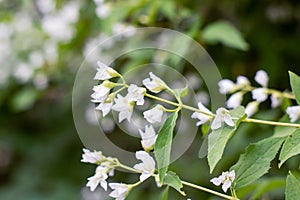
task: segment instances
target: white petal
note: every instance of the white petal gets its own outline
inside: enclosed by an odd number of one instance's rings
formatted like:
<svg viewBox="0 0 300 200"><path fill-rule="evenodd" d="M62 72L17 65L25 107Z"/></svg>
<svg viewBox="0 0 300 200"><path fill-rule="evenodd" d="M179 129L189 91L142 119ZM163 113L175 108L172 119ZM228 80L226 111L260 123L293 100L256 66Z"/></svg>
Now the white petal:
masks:
<svg viewBox="0 0 300 200"><path fill-rule="evenodd" d="M288 114L291 121L292 122L298 121L297 120L300 116L300 106L290 106L292 107L288 107L286 111L287 115Z"/></svg>
<svg viewBox="0 0 300 200"><path fill-rule="evenodd" d="M212 122L211 127L212 131L213 130L219 129L222 125L222 118L218 116L216 116Z"/></svg>
<svg viewBox="0 0 300 200"><path fill-rule="evenodd" d="M271 107L274 108L275 108L281 105L282 103L282 99L279 95L275 94L272 94L271 97Z"/></svg>
<svg viewBox="0 0 300 200"><path fill-rule="evenodd" d="M261 86L266 87L267 87L269 80L268 74L263 70L259 70L256 74L255 77L255 81L261 85Z"/></svg>
<svg viewBox="0 0 300 200"><path fill-rule="evenodd" d="M231 181L227 180L223 183L222 188L225 193L226 193L228 189L228 187L229 189L231 185Z"/></svg>
<svg viewBox="0 0 300 200"><path fill-rule="evenodd" d="M252 98L257 101L260 102L264 102L268 97L268 96L265 89L263 88L257 88L253 90L252 93Z"/></svg>
<svg viewBox="0 0 300 200"><path fill-rule="evenodd" d="M214 178L209 181L212 182L214 185L219 186L222 182L223 181L219 176L218 178Z"/></svg>
<svg viewBox="0 0 300 200"><path fill-rule="evenodd" d="M234 109L239 106L240 106L243 99L243 94L242 92L238 92L234 94L228 99L228 101L226 103L228 108L232 108Z"/></svg>
<svg viewBox="0 0 300 200"><path fill-rule="evenodd" d="M250 85L250 83L247 77L243 76L238 76L237 79L237 85L241 87L244 87Z"/></svg>
<svg viewBox="0 0 300 200"><path fill-rule="evenodd" d="M251 101L253 102L248 103L245 109L245 113L246 113L248 117L250 117L258 111L259 102L255 101Z"/></svg>
<svg viewBox="0 0 300 200"><path fill-rule="evenodd" d="M228 114L224 116L224 122L229 126L233 126L231 127L235 126L235 124L231 118L229 114Z"/></svg>
<svg viewBox="0 0 300 200"><path fill-rule="evenodd" d="M236 86L235 85L232 81L228 79L224 79L224 80L219 81L218 85L219 87L219 92L222 94L226 94L230 93L234 91Z"/></svg>
<svg viewBox="0 0 300 200"><path fill-rule="evenodd" d="M152 123L161 122L163 114L163 110L161 105L156 105L155 107L149 110L144 112L143 114L145 119L150 123Z"/></svg>

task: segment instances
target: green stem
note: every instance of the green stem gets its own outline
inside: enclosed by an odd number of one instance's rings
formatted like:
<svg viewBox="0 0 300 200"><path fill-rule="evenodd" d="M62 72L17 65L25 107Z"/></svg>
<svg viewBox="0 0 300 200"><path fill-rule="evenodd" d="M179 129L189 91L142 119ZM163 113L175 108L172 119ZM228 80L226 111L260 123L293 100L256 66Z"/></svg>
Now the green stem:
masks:
<svg viewBox="0 0 300 200"><path fill-rule="evenodd" d="M215 116L215 114L204 112L198 109L184 104L180 105L181 104L177 103L151 95L151 94L146 93L145 96L171 105L179 107L180 106L185 109L192 111L201 113L208 116L213 117ZM300 128L300 124L291 123L287 123L271 121L255 119L249 118L245 118L247 119L242 120L242 122L251 123L263 124L267 125L280 126L284 126L291 127Z"/></svg>
<svg viewBox="0 0 300 200"><path fill-rule="evenodd" d="M185 181L181 181L182 184L190 187L204 191L223 198L225 199L234 200L239 200L239 199L234 197L223 194L207 188L191 183Z"/></svg>

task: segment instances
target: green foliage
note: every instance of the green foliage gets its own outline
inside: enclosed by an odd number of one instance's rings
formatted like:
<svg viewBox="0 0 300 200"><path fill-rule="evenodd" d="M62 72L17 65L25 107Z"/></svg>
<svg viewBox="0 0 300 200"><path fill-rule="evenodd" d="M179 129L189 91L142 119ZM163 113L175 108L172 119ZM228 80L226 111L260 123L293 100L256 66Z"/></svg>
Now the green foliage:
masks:
<svg viewBox="0 0 300 200"><path fill-rule="evenodd" d="M286 196L285 194L286 200L299 200L300 198L300 183L298 179L290 172L291 173L287 176L286 185Z"/></svg>
<svg viewBox="0 0 300 200"><path fill-rule="evenodd" d="M299 128L293 132L290 136L288 136L284 143L280 153L279 160L280 160L279 167L281 167L287 159L300 153L300 130Z"/></svg>
<svg viewBox="0 0 300 200"><path fill-rule="evenodd" d="M180 98L180 97L183 98L187 95L189 90L188 85L186 85L186 87L178 89L174 89L174 91L176 95L176 96Z"/></svg>
<svg viewBox="0 0 300 200"><path fill-rule="evenodd" d="M179 177L174 172L170 171L169 171L166 175L164 179L164 184L166 184L171 187L172 187L178 191L178 192L184 196L187 195L181 190L183 186L181 181Z"/></svg>
<svg viewBox="0 0 300 200"><path fill-rule="evenodd" d="M284 140L284 138L275 137L271 137L260 141L256 143L252 144L247 148L245 153L241 155L238 161L230 170L235 170L236 174L236 178L234 182L234 188L238 189L247 185L253 182L262 176L267 173L270 167L270 163L275 157Z"/></svg>
<svg viewBox="0 0 300 200"><path fill-rule="evenodd" d="M243 38L240 32L230 23L226 21L217 21L206 26L202 31L202 37L205 42L212 44L219 42L229 47L245 51L248 50L249 46L245 40Z"/></svg>
<svg viewBox="0 0 300 200"><path fill-rule="evenodd" d="M16 93L12 101L12 106L15 111L22 111L30 109L34 104L38 96L38 91L33 88L24 88Z"/></svg>
<svg viewBox="0 0 300 200"><path fill-rule="evenodd" d="M159 179L161 183L163 183L170 161L171 148L173 136L174 126L175 128L177 118L178 116L178 112L175 112L170 115L169 115L167 119L160 129L158 133L158 136L154 146L154 150L155 156L157 162L159 174Z"/></svg>
<svg viewBox="0 0 300 200"><path fill-rule="evenodd" d="M296 100L299 106L300 104L300 77L298 76L294 73L290 71L289 70L290 81L290 85L291 83L292 90L296 98Z"/></svg>
<svg viewBox="0 0 300 200"><path fill-rule="evenodd" d="M212 130L208 137L208 156L207 156L210 169L210 173L213 173L212 172L219 161L222 157L225 147L229 140L237 129L241 121L242 120L246 118L245 111L243 107L240 106L235 109L230 111L229 113L235 123L235 127L225 126L221 128L216 130Z"/></svg>

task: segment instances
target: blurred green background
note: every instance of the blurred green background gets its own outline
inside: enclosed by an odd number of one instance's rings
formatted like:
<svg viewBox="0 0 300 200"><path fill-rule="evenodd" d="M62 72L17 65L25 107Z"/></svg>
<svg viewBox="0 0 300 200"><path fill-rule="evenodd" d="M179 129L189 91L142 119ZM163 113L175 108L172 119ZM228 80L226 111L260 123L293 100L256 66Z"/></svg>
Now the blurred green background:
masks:
<svg viewBox="0 0 300 200"><path fill-rule="evenodd" d="M123 30L129 30L135 27L160 27L173 29L188 35L203 45L217 65L223 77L235 80L236 75L244 75L252 79L258 69L265 69L270 77L270 87L282 90L289 90L288 69L300 75L300 53L299 49L300 39L300 3L296 1L252 1L248 0L236 1L156 0L87 0L76 0L72 1L60 0L0 0L0 199L6 200L17 199L107 199L101 188L92 194L85 188L86 178L93 175L95 166L80 163L83 145L77 135L72 116L72 90L76 72L89 51L106 38ZM198 158L198 152L202 141L200 131L199 135L188 151L179 160L172 164L171 169L180 175L183 179L218 190L207 181L212 177L209 172L206 160ZM231 141L217 170L216 175L236 162L239 155L249 143L271 135L272 127L243 125ZM279 172L275 162L271 172L272 178L265 177L241 193L248 195L250 191L256 191L257 198L270 199L282 199L285 175L289 169L297 169L299 162L298 157L288 162ZM154 181L147 181L141 188L133 191L127 199L158 199L161 195L162 189L155 189ZM137 65L153 61L152 54L143 54L120 58L116 66L121 71ZM184 74L188 73L190 67L170 57L165 58L164 63L177 69ZM205 193L186 188L187 196L193 199L215 199ZM138 176L117 172L116 181L133 182ZM260 111L269 115L269 119L278 120L282 113L281 109L267 110ZM169 199L185 199L172 190ZM118 47L104 47L102 52L108 52ZM267 187L262 197L257 189ZM113 134L123 135L116 127ZM265 103L261 108L269 108L269 104ZM131 141L127 139L127 146L131 146ZM255 117L260 118L259 112Z"/></svg>

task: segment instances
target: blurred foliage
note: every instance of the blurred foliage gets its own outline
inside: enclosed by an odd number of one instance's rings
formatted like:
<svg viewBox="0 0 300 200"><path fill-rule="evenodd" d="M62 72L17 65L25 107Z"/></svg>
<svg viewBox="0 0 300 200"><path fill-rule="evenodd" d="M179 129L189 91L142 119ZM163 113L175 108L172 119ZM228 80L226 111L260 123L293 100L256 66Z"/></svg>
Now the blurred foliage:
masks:
<svg viewBox="0 0 300 200"><path fill-rule="evenodd" d="M106 8L97 1L36 0L30 1L0 0L0 171L0 199L91 199L95 198L102 199L101 192L94 196L84 189L86 178L93 174L93 167L80 163L82 145L73 124L71 104L71 93L76 72L87 53L98 43L113 34L135 27L160 27L173 29L189 35L203 45L216 63L222 75L233 80L238 74L252 77L258 69L264 69L269 73L271 87L284 90L289 89L288 69L300 75L300 61L298 44L300 43L300 2L291 0L285 1L256 1L244 0L237 3L229 0L222 1L154 0L119 0L105 1ZM198 159L198 153L202 140L200 133L190 148L179 160L172 164L171 169L180 175L182 179L219 190L207 181L211 178L205 159ZM225 149L225 155L216 169L219 173L237 161L238 157L249 143L271 135L272 129L268 126L242 125L229 143L230 148ZM249 195L249 191L253 191L251 199L283 199L277 192L284 189L283 177L289 169L296 170L299 166L299 157L290 160L278 171L276 162L270 171L270 175L279 177L268 180L268 176L240 192L243 196ZM163 195L163 189L157 190L154 182L148 181L142 186L143 190L133 190L128 199L138 199L142 198L157 199ZM152 58L148 53L142 54L130 54L128 58L121 58L122 69L148 62ZM195 199L215 199L204 193L185 187L188 197ZM171 66L186 73L190 70L171 57L167 60ZM260 111L269 119L276 120L282 114L280 110ZM116 177L128 182L138 177L119 172ZM110 137L122 140L120 131L116 129ZM170 188L169 199L179 199L179 195ZM132 143L127 139L127 147ZM260 113L254 117L261 118Z"/></svg>

